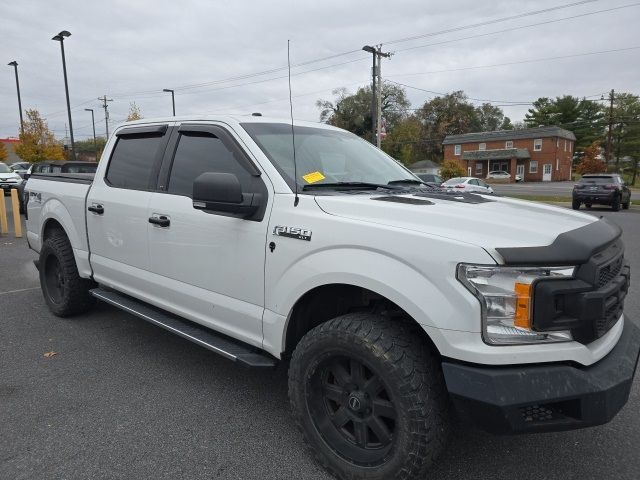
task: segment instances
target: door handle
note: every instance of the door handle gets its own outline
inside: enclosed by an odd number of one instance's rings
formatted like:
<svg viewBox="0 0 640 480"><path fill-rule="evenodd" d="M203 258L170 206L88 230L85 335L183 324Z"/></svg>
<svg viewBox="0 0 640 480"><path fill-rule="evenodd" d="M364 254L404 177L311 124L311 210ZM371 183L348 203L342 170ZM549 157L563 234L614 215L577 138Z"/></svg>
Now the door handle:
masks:
<svg viewBox="0 0 640 480"><path fill-rule="evenodd" d="M88 211L89 211L98 215L102 215L104 213L104 209L103 205L99 204L93 204L88 207Z"/></svg>
<svg viewBox="0 0 640 480"><path fill-rule="evenodd" d="M170 225L170 221L169 217L162 215L158 216L153 216L148 219L149 223L156 225L160 227L169 227Z"/></svg>

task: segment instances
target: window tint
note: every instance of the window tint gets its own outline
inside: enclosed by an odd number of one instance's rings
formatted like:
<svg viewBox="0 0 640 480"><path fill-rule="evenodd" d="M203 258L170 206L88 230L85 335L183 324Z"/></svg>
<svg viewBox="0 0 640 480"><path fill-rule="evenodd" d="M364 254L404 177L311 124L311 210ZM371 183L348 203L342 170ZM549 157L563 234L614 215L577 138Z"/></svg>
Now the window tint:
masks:
<svg viewBox="0 0 640 480"><path fill-rule="evenodd" d="M477 185L475 186L479 185L478 180L474 179L472 179L467 182L472 185Z"/></svg>
<svg viewBox="0 0 640 480"><path fill-rule="evenodd" d="M206 172L229 173L235 174L243 187L247 186L251 179L251 174L242 167L235 158L232 152L228 150L221 140L209 134L195 133L183 133L180 137L172 165L168 189L169 193L191 197L192 193L194 180L201 174Z"/></svg>
<svg viewBox="0 0 640 480"><path fill-rule="evenodd" d="M109 164L106 179L112 187L140 190L148 190L159 147L163 137L159 135L136 135L119 137Z"/></svg>

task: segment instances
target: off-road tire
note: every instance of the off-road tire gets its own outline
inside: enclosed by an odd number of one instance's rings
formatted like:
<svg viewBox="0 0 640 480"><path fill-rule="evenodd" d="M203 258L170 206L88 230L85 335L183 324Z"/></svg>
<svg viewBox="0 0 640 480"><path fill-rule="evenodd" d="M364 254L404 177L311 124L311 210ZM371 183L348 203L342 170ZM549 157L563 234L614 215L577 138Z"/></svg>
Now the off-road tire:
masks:
<svg viewBox="0 0 640 480"><path fill-rule="evenodd" d="M577 210L579 210L581 203L580 201L576 200L572 200L572 209Z"/></svg>
<svg viewBox="0 0 640 480"><path fill-rule="evenodd" d="M39 263L39 274L41 287L45 301L51 312L60 317L65 317L85 312L95 305L96 300L88 291L96 286L93 281L81 278L79 275L72 248L67 236L61 229L55 229L44 241L40 252ZM58 283L58 288L53 287L52 283ZM57 282L52 277L56 276Z"/></svg>
<svg viewBox="0 0 640 480"><path fill-rule="evenodd" d="M621 203L621 199L620 195L616 195L613 200L611 206L612 210L617 212L618 211L620 210Z"/></svg>
<svg viewBox="0 0 640 480"><path fill-rule="evenodd" d="M341 316L326 322L309 331L301 340L294 351L289 368L289 395L295 419L313 456L326 469L339 478L345 480L399 480L422 479L443 449L448 439L451 421L449 400L439 360L417 325L409 321L395 320L367 313L355 313ZM397 413L387 453L372 466L359 464L346 457L327 441L318 427L310 406L318 403L311 396L313 380L335 358L346 358L349 363L355 359L365 366L365 371L380 379ZM376 403L372 403L372 416L376 414ZM371 438L371 429L365 436ZM349 407L352 397L348 396Z"/></svg>

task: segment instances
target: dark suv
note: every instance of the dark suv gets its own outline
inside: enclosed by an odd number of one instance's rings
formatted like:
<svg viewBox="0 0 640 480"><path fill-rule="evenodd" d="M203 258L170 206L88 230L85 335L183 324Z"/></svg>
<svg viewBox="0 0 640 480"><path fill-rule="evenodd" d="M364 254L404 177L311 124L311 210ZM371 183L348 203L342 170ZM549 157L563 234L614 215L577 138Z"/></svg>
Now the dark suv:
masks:
<svg viewBox="0 0 640 480"><path fill-rule="evenodd" d="M572 209L578 210L583 202L587 208L591 208L592 204L610 205L614 211L618 211L621 205L625 209L629 208L631 201L631 192L622 179L618 174L585 174L574 187L572 195Z"/></svg>

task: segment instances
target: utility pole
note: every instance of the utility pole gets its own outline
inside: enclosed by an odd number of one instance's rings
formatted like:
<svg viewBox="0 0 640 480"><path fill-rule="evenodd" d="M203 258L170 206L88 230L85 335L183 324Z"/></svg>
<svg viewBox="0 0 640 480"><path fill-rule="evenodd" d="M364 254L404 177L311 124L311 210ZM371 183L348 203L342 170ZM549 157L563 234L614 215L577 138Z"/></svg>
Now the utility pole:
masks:
<svg viewBox="0 0 640 480"><path fill-rule="evenodd" d="M22 109L18 74L18 65L17 61L13 61L7 64L10 66L13 66L15 71L16 84L18 101L20 121L21 134L24 135L24 125Z"/></svg>
<svg viewBox="0 0 640 480"><path fill-rule="evenodd" d="M376 48L372 46L367 45L362 48L362 50L373 54L372 55L373 61L371 75L372 73L372 89L371 112L372 138L372 144L376 144L376 120L377 116L376 97L376 68L377 52Z"/></svg>
<svg viewBox="0 0 640 480"><path fill-rule="evenodd" d="M612 139L613 117L613 113L614 97L615 93L613 88L610 93L610 97L609 118L608 130L606 150L605 156L606 160L607 166L609 165L611 153L612 145Z"/></svg>
<svg viewBox="0 0 640 480"><path fill-rule="evenodd" d="M107 102L113 101L113 99L108 99L106 95L102 96L104 97L98 97L98 100L102 101L103 105L102 106L105 112L105 117L106 137L107 142L109 138L109 117L108 106Z"/></svg>
<svg viewBox="0 0 640 480"><path fill-rule="evenodd" d="M376 133L376 144L379 149L381 147L382 133L382 90L383 84L382 79L381 66L382 64L381 59L382 57L389 58L391 57L391 53L387 52L386 53L382 52L382 45L379 45L377 50L376 55L378 59L377 72L378 79L377 100L377 110Z"/></svg>

